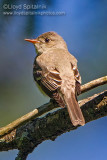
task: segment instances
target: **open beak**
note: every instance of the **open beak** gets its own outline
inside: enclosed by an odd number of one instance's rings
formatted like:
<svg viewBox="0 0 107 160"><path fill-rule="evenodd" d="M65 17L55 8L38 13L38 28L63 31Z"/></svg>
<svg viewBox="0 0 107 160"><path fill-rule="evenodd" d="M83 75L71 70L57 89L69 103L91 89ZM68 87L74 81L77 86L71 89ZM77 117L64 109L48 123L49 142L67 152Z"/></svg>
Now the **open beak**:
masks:
<svg viewBox="0 0 107 160"><path fill-rule="evenodd" d="M41 42L36 39L23 39L26 41L33 43L39 43Z"/></svg>

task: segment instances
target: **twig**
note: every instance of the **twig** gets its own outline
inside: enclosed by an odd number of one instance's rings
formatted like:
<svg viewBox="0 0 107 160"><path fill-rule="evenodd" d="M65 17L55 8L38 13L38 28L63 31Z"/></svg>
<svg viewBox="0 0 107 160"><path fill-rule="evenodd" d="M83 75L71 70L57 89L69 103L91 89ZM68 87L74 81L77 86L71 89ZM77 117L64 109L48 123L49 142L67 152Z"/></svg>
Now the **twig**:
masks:
<svg viewBox="0 0 107 160"><path fill-rule="evenodd" d="M99 78L95 80L89 82L81 86L81 93L87 92L88 91L99 86L103 85L107 83L107 76L106 76Z"/></svg>
<svg viewBox="0 0 107 160"><path fill-rule="evenodd" d="M50 102L51 103L48 103L32 111L27 114L16 120L4 127L0 128L0 138L5 135L7 134L18 127L33 119L44 114L45 113L51 111L53 109L57 108L58 106ZM81 93L87 92L88 91L96 87L103 85L107 83L107 76L103 76L105 77L102 77L87 83L81 86Z"/></svg>

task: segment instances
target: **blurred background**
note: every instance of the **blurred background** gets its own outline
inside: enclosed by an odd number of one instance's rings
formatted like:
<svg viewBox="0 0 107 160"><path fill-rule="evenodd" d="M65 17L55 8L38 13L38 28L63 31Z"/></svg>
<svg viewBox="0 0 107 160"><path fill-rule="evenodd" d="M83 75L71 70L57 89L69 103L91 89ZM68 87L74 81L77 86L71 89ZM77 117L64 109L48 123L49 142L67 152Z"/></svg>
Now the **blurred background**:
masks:
<svg viewBox="0 0 107 160"><path fill-rule="evenodd" d="M62 0L40 0L10 0L12 1L4 0L0 0L0 62L0 127L6 125L16 119L38 107L43 104L49 101L49 98L41 94L35 84L32 74L33 62L36 55L35 50L33 45L24 41L25 38L35 38L44 32L50 31L54 31L61 35L67 43L69 51L78 59L78 65L80 73L82 77L82 84L86 83L92 80L106 75L107 65L107 0L70 0L66 1ZM107 116L98 120L91 122L87 124L83 127L78 128L77 130L66 133L57 138L54 142L50 141L46 141L41 144L28 156L27 160L36 160L34 159L43 160L65 160L65 159L69 160L73 159L74 160L107 160L107 140L106 142L107 134L107 130L106 126L107 122ZM19 150L12 150L14 151L2 152L0 154L0 160L14 160ZM82 99L104 90L107 88L107 85L104 85L82 95L77 98ZM21 11L26 12L53 12L57 15L15 15L15 11L19 14ZM40 6L34 10L33 8L29 9L22 8L24 4L29 6L33 5ZM11 11L12 15L9 15Z"/></svg>

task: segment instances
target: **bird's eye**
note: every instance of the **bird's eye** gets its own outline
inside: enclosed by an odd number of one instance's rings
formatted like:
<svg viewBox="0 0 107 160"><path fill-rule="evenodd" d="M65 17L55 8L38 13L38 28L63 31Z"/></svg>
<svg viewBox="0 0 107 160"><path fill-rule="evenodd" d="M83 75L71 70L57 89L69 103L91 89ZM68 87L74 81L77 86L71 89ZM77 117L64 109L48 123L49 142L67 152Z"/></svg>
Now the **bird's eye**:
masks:
<svg viewBox="0 0 107 160"><path fill-rule="evenodd" d="M48 43L50 40L51 39L45 38L45 42Z"/></svg>

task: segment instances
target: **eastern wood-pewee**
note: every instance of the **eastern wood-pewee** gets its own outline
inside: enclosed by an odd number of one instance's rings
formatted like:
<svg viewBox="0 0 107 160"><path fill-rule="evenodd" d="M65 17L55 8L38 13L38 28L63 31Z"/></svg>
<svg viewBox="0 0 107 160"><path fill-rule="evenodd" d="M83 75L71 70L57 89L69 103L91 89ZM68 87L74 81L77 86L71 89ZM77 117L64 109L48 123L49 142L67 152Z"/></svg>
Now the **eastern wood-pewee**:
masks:
<svg viewBox="0 0 107 160"><path fill-rule="evenodd" d="M81 110L78 104L76 95L81 93L80 85L81 83L81 79L77 66L77 61L75 57L68 52L67 46L65 42L61 36L54 32L48 32L39 36L38 38L34 39L25 39L25 40L33 43L36 49L37 53L37 55L34 62L33 75L35 80L46 94L50 97L56 100L56 101L59 105L59 106L63 107L67 106L67 107L71 121L74 126L80 125L84 125L85 121Z"/></svg>

